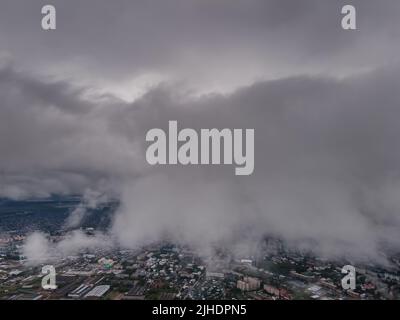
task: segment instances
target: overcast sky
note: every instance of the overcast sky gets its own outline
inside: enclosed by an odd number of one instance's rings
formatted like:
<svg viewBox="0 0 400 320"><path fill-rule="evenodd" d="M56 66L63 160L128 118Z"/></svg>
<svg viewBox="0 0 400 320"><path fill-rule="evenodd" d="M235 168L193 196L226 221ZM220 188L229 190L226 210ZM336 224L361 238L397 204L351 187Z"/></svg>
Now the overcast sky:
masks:
<svg viewBox="0 0 400 320"><path fill-rule="evenodd" d="M400 110L400 63L400 2L396 0L331 1L241 0L149 0L143 1L121 0L51 1L57 11L57 30L44 32L41 28L41 7L50 1L3 0L0 9L0 195L13 198L44 197L52 193L86 193L90 190L121 199L121 207L110 231L122 245L133 246L168 235L207 252L216 244L230 244L233 249L250 247L265 234L274 234L292 242L310 245L319 253L332 256L343 255L380 259L383 246L398 249L400 245L400 154L398 146ZM217 166L158 168L148 166L145 160L145 134L151 127L167 128L168 120L178 120L179 127L204 128L255 128L255 173L248 177L234 176L232 167ZM357 31L346 31L341 28L341 7L351 3L357 8Z"/></svg>

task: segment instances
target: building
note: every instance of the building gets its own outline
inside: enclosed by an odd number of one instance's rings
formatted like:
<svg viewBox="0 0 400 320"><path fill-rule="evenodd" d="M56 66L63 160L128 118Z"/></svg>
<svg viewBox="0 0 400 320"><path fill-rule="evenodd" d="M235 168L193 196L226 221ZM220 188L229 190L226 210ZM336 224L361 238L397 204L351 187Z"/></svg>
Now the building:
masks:
<svg viewBox="0 0 400 320"><path fill-rule="evenodd" d="M287 290L283 288L279 288L266 284L263 287L266 292L280 299L286 300L290 300L291 298L291 296Z"/></svg>
<svg viewBox="0 0 400 320"><path fill-rule="evenodd" d="M337 287L336 285L332 283L327 281L328 280L322 280L322 278L319 282L321 285L332 290L337 291L338 291Z"/></svg>
<svg viewBox="0 0 400 320"><path fill-rule="evenodd" d="M266 284L264 284L264 287L263 287L266 292L270 294L275 296L279 296L280 294L280 290L277 288L273 286Z"/></svg>
<svg viewBox="0 0 400 320"><path fill-rule="evenodd" d="M100 285L95 287L84 296L87 297L96 297L100 298L101 297L110 289L110 285Z"/></svg>
<svg viewBox="0 0 400 320"><path fill-rule="evenodd" d="M254 291L259 289L261 284L261 282L259 279L252 277L245 276L243 279L244 280L238 280L237 284L237 288L243 291Z"/></svg>
<svg viewBox="0 0 400 320"><path fill-rule="evenodd" d="M216 272L208 272L207 270L206 274L206 278L209 279L216 278L223 279L224 277L224 273Z"/></svg>
<svg viewBox="0 0 400 320"><path fill-rule="evenodd" d="M312 281L314 280L314 276L310 275L301 274L296 272L297 271L290 271L290 274L296 278L300 279L304 281Z"/></svg>
<svg viewBox="0 0 400 320"><path fill-rule="evenodd" d="M140 286L135 286L121 299L126 300L144 300L145 298L145 288L144 288Z"/></svg>
<svg viewBox="0 0 400 320"><path fill-rule="evenodd" d="M98 262L104 269L111 269L115 263L112 259L108 259L103 257L104 258L99 259Z"/></svg>
<svg viewBox="0 0 400 320"><path fill-rule="evenodd" d="M253 277L246 276L245 278L244 276L244 281L248 283L250 286L251 290L256 290L260 288L261 284L261 280L258 279Z"/></svg>
<svg viewBox="0 0 400 320"><path fill-rule="evenodd" d="M68 297L75 298L79 298L83 296L90 288L91 287L85 284L82 284L74 290L70 293L69 292Z"/></svg>

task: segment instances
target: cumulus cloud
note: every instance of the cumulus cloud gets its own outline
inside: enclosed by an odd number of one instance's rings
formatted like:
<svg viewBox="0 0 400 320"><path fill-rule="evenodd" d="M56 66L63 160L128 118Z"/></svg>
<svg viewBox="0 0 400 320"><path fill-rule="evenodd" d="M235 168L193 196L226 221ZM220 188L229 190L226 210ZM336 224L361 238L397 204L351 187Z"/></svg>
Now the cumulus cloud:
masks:
<svg viewBox="0 0 400 320"><path fill-rule="evenodd" d="M60 241L55 243L50 241L47 236L47 235L41 232L34 232L27 237L25 245L23 247L22 254L27 258L27 263L32 265L41 264L65 258L69 255L74 255L82 251L98 249L98 248L105 249L113 247L113 240L107 235L101 233L97 233L94 235L87 235L79 230L75 230L67 234L65 238Z"/></svg>
<svg viewBox="0 0 400 320"><path fill-rule="evenodd" d="M35 232L28 237L25 244L23 248L23 255L28 259L29 263L36 264L46 262L50 257L50 245L45 235L39 232Z"/></svg>
<svg viewBox="0 0 400 320"><path fill-rule="evenodd" d="M68 229L71 228L75 228L79 226L83 220L92 213L91 210L96 209L103 204L105 204L109 200L106 194L94 190L88 189L84 192L81 202L70 214L67 219L64 227Z"/></svg>

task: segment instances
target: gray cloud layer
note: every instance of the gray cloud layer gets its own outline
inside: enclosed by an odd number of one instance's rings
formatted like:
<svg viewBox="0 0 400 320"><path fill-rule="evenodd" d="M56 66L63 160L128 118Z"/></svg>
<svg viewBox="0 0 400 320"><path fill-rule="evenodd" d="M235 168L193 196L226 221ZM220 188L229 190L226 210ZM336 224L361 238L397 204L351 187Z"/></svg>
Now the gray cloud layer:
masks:
<svg viewBox="0 0 400 320"><path fill-rule="evenodd" d="M400 128L398 124L400 97L395 83L400 74L400 68L390 70L381 70L362 76L342 80L320 77L298 77L259 83L241 89L230 95L212 95L193 98L175 87L163 86L155 88L133 104L124 104L111 98L99 104L75 97L73 108L64 99L54 100L58 87L64 93L68 84L50 84L52 97L41 96L40 103L34 103L43 83L23 80L10 70L3 71L1 88L12 78L13 89L1 92L1 101L9 101L1 107L3 138L0 148L5 155L0 161L6 183L2 185L2 195L26 195L33 191L50 192L71 192L89 187L115 193L122 198L122 207L117 214L112 231L124 245L136 245L168 235L204 249L221 242L235 244L244 235L257 238L268 232L292 241L316 241L317 248L326 253L378 256L382 243L396 248L399 244L398 231L400 224L398 194L400 190L399 170L400 156L396 143ZM156 127L166 128L170 119L178 120L179 127L206 128L255 128L256 136L255 173L248 177L235 177L231 167L216 166L188 167L149 167L144 158L146 145L144 137L147 130ZM18 88L29 83L32 94L29 105L23 108ZM43 173L54 183L40 179Z"/></svg>
<svg viewBox="0 0 400 320"><path fill-rule="evenodd" d="M137 2L120 0L112 3L108 1L86 1L78 6L76 1L54 1L58 11L58 27L54 33L40 31L40 1L7 1L7 10L0 10L0 30L2 66L0 70L0 195L15 198L48 195L52 193L83 193L89 189L122 199L111 232L121 245L133 246L165 237L193 245L203 252L210 252L215 244L228 244L234 250L256 242L265 234L273 234L330 256L347 255L354 257L380 259L383 248L399 249L400 206L399 151L397 144L400 95L398 88L400 78L398 18L400 7L399 1L352 1L358 10L358 31L345 33L340 27L341 1L226 1L155 1ZM233 176L233 167L149 167L145 160L145 133L153 127L167 128L168 120L178 120L179 127L204 128L255 128L255 173L248 177ZM133 102L125 101L133 91L142 93ZM36 243L44 243L38 235Z"/></svg>
<svg viewBox="0 0 400 320"><path fill-rule="evenodd" d="M38 0L5 0L1 5L4 9L0 11L0 35L3 45L3 55L16 58L18 64L33 71L54 74L91 84L96 83L121 93L134 91L140 75L148 75L152 79L165 78L184 81L193 88L205 90L229 90L259 79L271 79L303 73L345 75L398 61L400 4L397 0L369 1L355 0L350 2L357 7L358 31L346 32L341 29L341 7L349 1L309 0L298 1L286 0L264 0L234 1L192 0L142 1L120 0L111 2L103 0L71 1L52 0L58 11L58 26L56 32L43 32L40 27L40 8L45 2Z"/></svg>

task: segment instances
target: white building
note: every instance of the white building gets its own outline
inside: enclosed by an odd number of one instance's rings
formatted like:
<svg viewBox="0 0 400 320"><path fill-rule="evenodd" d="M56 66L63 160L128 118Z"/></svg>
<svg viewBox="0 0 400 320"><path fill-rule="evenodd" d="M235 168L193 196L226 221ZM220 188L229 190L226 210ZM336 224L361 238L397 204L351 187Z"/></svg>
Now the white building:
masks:
<svg viewBox="0 0 400 320"><path fill-rule="evenodd" d="M108 285L100 285L95 287L84 296L87 297L102 297L110 288L110 286Z"/></svg>

